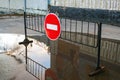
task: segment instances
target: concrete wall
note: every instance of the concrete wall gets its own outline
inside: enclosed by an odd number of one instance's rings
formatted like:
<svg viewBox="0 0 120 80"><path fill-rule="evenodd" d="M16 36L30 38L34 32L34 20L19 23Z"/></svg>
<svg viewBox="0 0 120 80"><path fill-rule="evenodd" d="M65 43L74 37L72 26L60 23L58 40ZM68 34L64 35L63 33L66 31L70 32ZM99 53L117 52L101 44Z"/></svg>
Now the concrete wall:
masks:
<svg viewBox="0 0 120 80"><path fill-rule="evenodd" d="M114 10L120 10L120 4L119 6L120 2L119 0L51 0L51 5L56 6L60 6L71 7L84 8L100 9Z"/></svg>
<svg viewBox="0 0 120 80"><path fill-rule="evenodd" d="M88 76L89 73L95 70L97 62L97 48L94 48L83 45L77 44L73 42L67 41L60 39L56 41L53 41L51 42L52 46L50 46L51 50L51 67L56 73L59 79L60 80L119 80L120 78L119 74L120 74L119 68L120 66L120 41L118 40L108 39L104 38L102 39L101 54L101 65L104 65L105 67L105 72L102 73L95 76L91 77ZM73 35L74 37L74 33L72 33ZM73 36L72 38L74 38ZM91 39L90 37L89 39Z"/></svg>
<svg viewBox="0 0 120 80"><path fill-rule="evenodd" d="M24 0L0 0L0 14L13 14L17 13L18 14L23 14L24 6ZM25 11L32 13L43 14L43 15L47 14L48 6L48 0L26 0L27 4L26 3L27 7L27 10Z"/></svg>
<svg viewBox="0 0 120 80"><path fill-rule="evenodd" d="M24 0L5 0L0 0L0 7L7 8L9 8L9 1L10 1L10 8L13 9L24 9ZM27 2L27 8L40 9L45 9L46 10L48 6L47 7L48 3L48 0L26 0Z"/></svg>

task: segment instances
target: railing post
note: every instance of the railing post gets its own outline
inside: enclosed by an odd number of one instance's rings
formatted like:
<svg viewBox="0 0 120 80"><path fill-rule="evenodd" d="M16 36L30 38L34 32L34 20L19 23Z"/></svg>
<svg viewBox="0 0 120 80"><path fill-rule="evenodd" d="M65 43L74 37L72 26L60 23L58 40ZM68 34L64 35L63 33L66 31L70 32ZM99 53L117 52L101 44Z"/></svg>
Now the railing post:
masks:
<svg viewBox="0 0 120 80"><path fill-rule="evenodd" d="M26 0L24 0L24 27L25 33L25 37L24 41L19 43L19 44L23 44L25 47L25 55L26 67L26 71L27 69L27 48L28 44L33 42L34 41L29 41L27 37L27 32L26 19Z"/></svg>
<svg viewBox="0 0 120 80"><path fill-rule="evenodd" d="M97 57L97 65L96 69L99 69L100 67L100 59L101 47L101 39L102 27L102 23L98 23L98 49L97 54L98 52Z"/></svg>
<svg viewBox="0 0 120 80"><path fill-rule="evenodd" d="M101 67L100 64L100 59L101 47L101 37L102 33L101 35L102 31L102 23L98 23L98 35L97 40L98 40L97 44L98 48L97 46L98 49L97 54L97 65L96 70L90 73L89 76L93 76L100 73L104 71L103 68L104 70L104 66Z"/></svg>
<svg viewBox="0 0 120 80"><path fill-rule="evenodd" d="M25 40L27 38L27 34L26 25L26 0L24 0L24 24L25 36Z"/></svg>
<svg viewBox="0 0 120 80"><path fill-rule="evenodd" d="M24 27L25 33L25 39L27 39L27 35L26 24L26 0L24 0L24 25L25 29ZM25 54L26 58L25 56L26 62L26 71L27 69L27 46L25 46Z"/></svg>

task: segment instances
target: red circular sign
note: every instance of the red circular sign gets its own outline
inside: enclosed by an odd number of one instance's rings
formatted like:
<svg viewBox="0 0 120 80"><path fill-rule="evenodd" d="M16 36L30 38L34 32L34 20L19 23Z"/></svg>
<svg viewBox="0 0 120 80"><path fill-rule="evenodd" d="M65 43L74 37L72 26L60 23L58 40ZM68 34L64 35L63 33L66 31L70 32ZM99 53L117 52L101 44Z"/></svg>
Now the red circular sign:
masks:
<svg viewBox="0 0 120 80"><path fill-rule="evenodd" d="M47 36L50 40L54 40L58 39L58 38L60 35L61 31L61 27L59 19L56 14L52 13L49 13L45 18L44 24L44 28Z"/></svg>

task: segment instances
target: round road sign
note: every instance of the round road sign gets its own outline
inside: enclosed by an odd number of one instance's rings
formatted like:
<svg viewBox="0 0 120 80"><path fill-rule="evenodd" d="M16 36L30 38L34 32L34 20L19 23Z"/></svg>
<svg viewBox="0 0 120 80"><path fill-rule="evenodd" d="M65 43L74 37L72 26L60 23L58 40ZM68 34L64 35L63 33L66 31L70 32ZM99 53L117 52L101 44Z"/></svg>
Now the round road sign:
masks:
<svg viewBox="0 0 120 80"><path fill-rule="evenodd" d="M52 13L49 13L45 18L44 24L44 28L47 36L50 40L55 40L59 38L57 37L59 37L61 32L61 28L60 21L56 14Z"/></svg>

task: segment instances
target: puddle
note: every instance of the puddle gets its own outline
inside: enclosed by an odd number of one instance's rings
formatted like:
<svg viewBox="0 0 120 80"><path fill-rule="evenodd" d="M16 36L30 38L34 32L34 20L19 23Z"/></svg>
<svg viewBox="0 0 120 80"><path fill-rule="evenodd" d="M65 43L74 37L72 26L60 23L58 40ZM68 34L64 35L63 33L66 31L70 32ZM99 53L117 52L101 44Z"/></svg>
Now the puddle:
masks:
<svg viewBox="0 0 120 80"><path fill-rule="evenodd" d="M16 57L14 58L19 60L20 58L24 63L25 61L25 60L23 56L25 56L25 47L23 45L19 45L19 42L21 42L25 39L24 35L16 34L0 34L0 45L1 43L0 48L0 53L4 53L4 52L9 55L14 56ZM45 46L47 45L43 43L31 38L28 39L33 40L33 43L28 45L28 57L41 64L47 68L50 68L50 53L48 51L48 46Z"/></svg>

